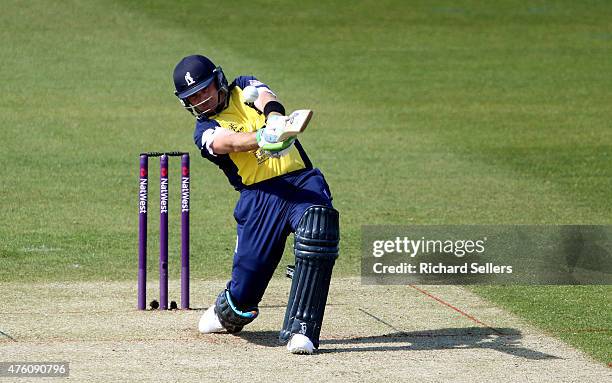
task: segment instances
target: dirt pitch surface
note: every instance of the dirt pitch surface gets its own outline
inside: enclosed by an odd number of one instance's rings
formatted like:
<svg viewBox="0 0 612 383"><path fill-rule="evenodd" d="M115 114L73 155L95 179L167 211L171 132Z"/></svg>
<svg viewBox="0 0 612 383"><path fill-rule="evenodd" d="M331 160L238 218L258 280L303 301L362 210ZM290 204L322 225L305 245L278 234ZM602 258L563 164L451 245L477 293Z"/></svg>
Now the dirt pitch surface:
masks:
<svg viewBox="0 0 612 383"><path fill-rule="evenodd" d="M224 285L223 281L193 281L192 286L192 311L135 311L135 283L113 283L0 284L3 297L0 303L0 361L69 361L71 381L284 381L360 381L475 382L595 382L612 381L612 370L557 340L545 335L462 288L447 286L361 286L359 279L334 279L325 319L319 353L312 356L291 355L276 341L284 313L290 280L274 279L261 306L260 317L238 336L223 334L202 335L197 332L197 320ZM171 298L178 295L178 284L171 283ZM63 380L59 378L34 378L35 382ZM147 299L153 299L155 291L151 285Z"/></svg>

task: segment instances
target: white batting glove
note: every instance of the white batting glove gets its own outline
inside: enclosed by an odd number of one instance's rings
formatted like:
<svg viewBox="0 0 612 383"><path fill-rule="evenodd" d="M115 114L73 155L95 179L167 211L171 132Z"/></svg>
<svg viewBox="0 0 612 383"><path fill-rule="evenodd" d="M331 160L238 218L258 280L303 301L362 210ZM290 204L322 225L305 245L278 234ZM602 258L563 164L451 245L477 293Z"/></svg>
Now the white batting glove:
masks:
<svg viewBox="0 0 612 383"><path fill-rule="evenodd" d="M280 136L284 131L288 118L287 116L283 116L274 114L270 114L267 119L266 123L266 127L263 129L262 136L266 143L277 143Z"/></svg>

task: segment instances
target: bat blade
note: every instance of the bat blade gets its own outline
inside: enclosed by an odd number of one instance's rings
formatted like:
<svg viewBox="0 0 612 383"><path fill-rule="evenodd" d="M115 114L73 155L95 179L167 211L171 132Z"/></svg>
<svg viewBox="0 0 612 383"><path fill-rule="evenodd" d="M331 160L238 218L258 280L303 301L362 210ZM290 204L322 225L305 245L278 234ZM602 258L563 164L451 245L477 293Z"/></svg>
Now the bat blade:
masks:
<svg viewBox="0 0 612 383"><path fill-rule="evenodd" d="M308 125L313 115L313 110L302 109L304 110L296 110L290 114L284 130L282 134L278 137L278 142L282 142L291 137L296 136L304 131Z"/></svg>

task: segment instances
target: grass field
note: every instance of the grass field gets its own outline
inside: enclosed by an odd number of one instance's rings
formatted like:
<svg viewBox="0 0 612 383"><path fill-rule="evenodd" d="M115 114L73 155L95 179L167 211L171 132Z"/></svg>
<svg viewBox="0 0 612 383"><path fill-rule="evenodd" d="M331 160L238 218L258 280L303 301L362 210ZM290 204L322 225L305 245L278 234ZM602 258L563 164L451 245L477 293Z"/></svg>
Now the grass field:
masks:
<svg viewBox="0 0 612 383"><path fill-rule="evenodd" d="M317 112L308 133L301 139L315 165L324 170L342 218L342 253L336 275L347 276L359 273L360 233L362 224L611 224L612 210L609 197L612 186L612 92L612 5L604 1L571 2L468 1L426 2L379 1L279 4L261 0L219 5L219 2L107 1L4 1L1 14L0 45L3 61L0 71L0 124L4 133L0 145L4 168L0 190L4 207L0 212L0 282L136 280L137 156L144 150L189 150L192 154L192 274L196 279L227 278L235 237L232 209L238 196L215 167L198 157L192 141L193 119L180 108L172 92L171 70L182 55L203 52L223 67L228 78L251 73L270 85L289 109L309 107ZM474 290L605 362L612 362L612 287L480 287ZM178 215L171 207L171 257L178 258ZM177 167L174 163L171 196L178 203ZM151 278L155 278L156 261L149 261ZM158 245L151 232L151 255ZM152 165L151 179L156 179L156 165ZM178 267L169 271L176 279Z"/></svg>

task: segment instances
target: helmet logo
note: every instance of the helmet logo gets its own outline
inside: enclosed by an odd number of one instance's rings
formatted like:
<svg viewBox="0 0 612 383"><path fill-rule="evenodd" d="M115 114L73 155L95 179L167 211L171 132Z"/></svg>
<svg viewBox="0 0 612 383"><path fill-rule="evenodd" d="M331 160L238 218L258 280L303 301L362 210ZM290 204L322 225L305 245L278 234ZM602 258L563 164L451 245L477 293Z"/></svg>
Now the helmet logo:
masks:
<svg viewBox="0 0 612 383"><path fill-rule="evenodd" d="M191 76L190 72L187 72L184 77L187 84L187 86L189 86L195 83L194 79Z"/></svg>

